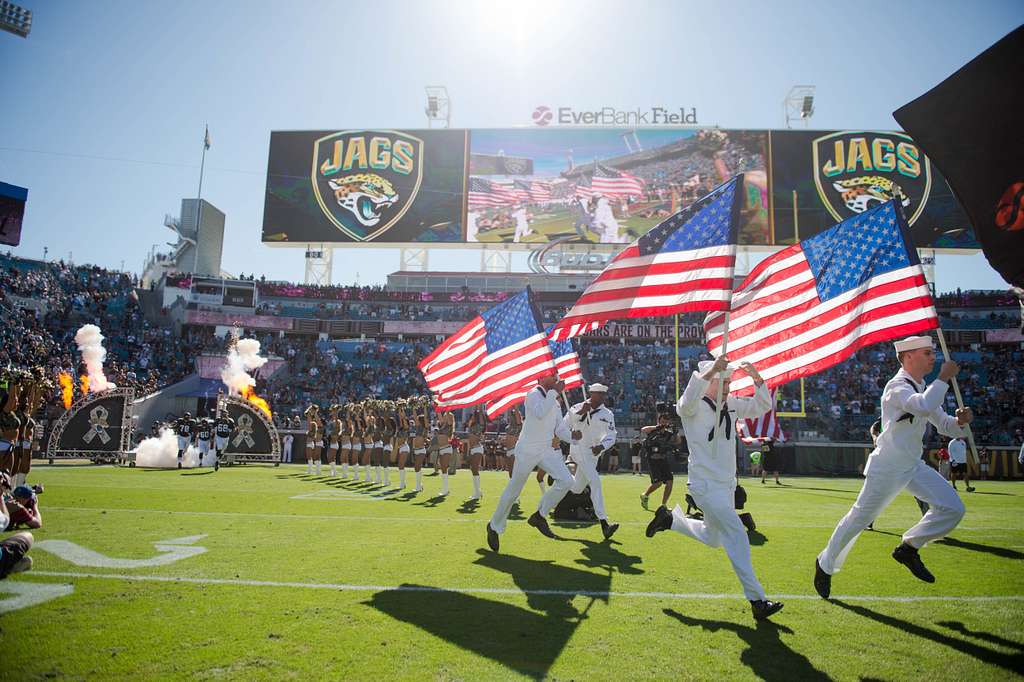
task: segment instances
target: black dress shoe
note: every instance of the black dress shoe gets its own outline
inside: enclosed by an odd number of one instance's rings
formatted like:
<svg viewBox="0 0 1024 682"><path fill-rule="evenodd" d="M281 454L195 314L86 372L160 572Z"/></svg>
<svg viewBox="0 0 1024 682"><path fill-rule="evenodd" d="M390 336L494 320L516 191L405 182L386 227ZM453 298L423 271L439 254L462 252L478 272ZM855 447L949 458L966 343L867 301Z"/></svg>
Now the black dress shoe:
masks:
<svg viewBox="0 0 1024 682"><path fill-rule="evenodd" d="M828 599L830 595L831 585L831 580L832 576L824 571L816 559L815 564L814 588L821 598Z"/></svg>
<svg viewBox="0 0 1024 682"><path fill-rule="evenodd" d="M656 511L653 520L648 524L645 533L648 538L652 537L658 532L671 529L673 516L663 504Z"/></svg>
<svg viewBox="0 0 1024 682"><path fill-rule="evenodd" d="M500 545L499 540L499 534L491 528L489 522L487 525L487 544L491 550L497 553L499 550Z"/></svg>
<svg viewBox="0 0 1024 682"><path fill-rule="evenodd" d="M756 528L756 524L752 517L751 513L745 512L746 513L739 514L739 518L744 526L748 532L753 532Z"/></svg>
<svg viewBox="0 0 1024 682"><path fill-rule="evenodd" d="M540 533L550 538L556 538L555 534L552 532L546 519L537 512L535 512L528 518L528 524L538 529Z"/></svg>
<svg viewBox="0 0 1024 682"><path fill-rule="evenodd" d="M920 557L917 549L905 543L901 543L892 553L892 557L897 561L907 567L915 577L925 582L931 583L935 583L935 578L924 565Z"/></svg>
<svg viewBox="0 0 1024 682"><path fill-rule="evenodd" d="M765 620L782 609L784 605L780 602L765 600L750 600L752 611L755 620L761 621Z"/></svg>
<svg viewBox="0 0 1024 682"><path fill-rule="evenodd" d="M601 523L603 535L604 538L607 539L611 538L618 529L620 524L609 524L607 520L602 520Z"/></svg>

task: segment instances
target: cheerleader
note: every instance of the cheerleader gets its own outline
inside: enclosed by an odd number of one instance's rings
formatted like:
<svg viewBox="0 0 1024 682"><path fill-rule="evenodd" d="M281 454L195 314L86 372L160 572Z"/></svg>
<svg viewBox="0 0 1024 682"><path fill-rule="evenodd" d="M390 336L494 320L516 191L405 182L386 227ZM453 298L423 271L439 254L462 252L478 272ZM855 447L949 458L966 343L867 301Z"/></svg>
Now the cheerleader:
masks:
<svg viewBox="0 0 1024 682"><path fill-rule="evenodd" d="M394 444L396 433L394 402L389 401L384 404L383 413L383 420L382 439L383 447L382 451L383 483L384 487L390 487L390 467L394 462L395 455Z"/></svg>
<svg viewBox="0 0 1024 682"><path fill-rule="evenodd" d="M336 463L338 463L339 443L340 434L342 426L339 416L340 405L332 404L329 410L329 421L325 428L326 433L329 434L328 439L327 459L330 466L330 474L332 478L337 476Z"/></svg>
<svg viewBox="0 0 1024 682"><path fill-rule="evenodd" d="M438 468L441 472L442 484L440 496L447 496L449 492L449 467L453 451L451 443L455 430L455 420L453 412L447 411L438 414L437 425Z"/></svg>
<svg viewBox="0 0 1024 682"><path fill-rule="evenodd" d="M371 463L373 458L374 446L376 439L376 421L368 401L365 402L362 425L362 462L364 474L363 482L371 482Z"/></svg>
<svg viewBox="0 0 1024 682"><path fill-rule="evenodd" d="M338 456L341 466L342 474L342 478L347 479L349 474L349 461L351 450L351 404L347 404L341 409L338 422Z"/></svg>
<svg viewBox="0 0 1024 682"><path fill-rule="evenodd" d="M319 451L322 446L322 429L319 420L318 408L315 404L308 406L304 413L307 420L306 454L307 466L307 474L313 474L313 463L315 458L316 464L316 475L320 475L321 471L321 465Z"/></svg>
<svg viewBox="0 0 1024 682"><path fill-rule="evenodd" d="M352 473L352 480L359 481L359 467L361 462L362 448L362 414L360 404L356 403L351 405L350 418L350 461Z"/></svg>
<svg viewBox="0 0 1024 682"><path fill-rule="evenodd" d="M419 412L413 405L409 428L409 437L412 445L414 469L416 481L414 492L422 492L422 468L426 458L426 449L427 437L430 427L426 403L421 403Z"/></svg>
<svg viewBox="0 0 1024 682"><path fill-rule="evenodd" d="M395 423L395 436L393 446L399 473L399 488L404 490L406 486L405 467L410 450L410 421L405 409L407 403L404 399L400 399L396 402Z"/></svg>
<svg viewBox="0 0 1024 682"><path fill-rule="evenodd" d="M467 431L466 446L473 483L473 495L470 500L482 500L480 470L484 454L484 449L482 441L487 418L482 406L477 406L470 415L467 425Z"/></svg>

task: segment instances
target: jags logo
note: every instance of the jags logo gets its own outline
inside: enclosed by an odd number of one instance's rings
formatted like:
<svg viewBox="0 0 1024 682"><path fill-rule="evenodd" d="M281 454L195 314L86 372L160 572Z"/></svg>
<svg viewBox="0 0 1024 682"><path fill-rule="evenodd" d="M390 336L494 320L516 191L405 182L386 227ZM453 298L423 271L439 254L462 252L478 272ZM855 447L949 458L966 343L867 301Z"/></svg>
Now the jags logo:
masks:
<svg viewBox="0 0 1024 682"><path fill-rule="evenodd" d="M930 162L910 137L900 133L885 133L844 131L819 137L812 142L815 183L822 203L837 222L870 209L893 198L898 198L907 213L909 224L913 225L927 203L931 188Z"/></svg>
<svg viewBox="0 0 1024 682"><path fill-rule="evenodd" d="M311 177L315 196L324 214L337 228L354 241L370 241L380 236L398 222L415 200L421 184L423 171L422 160L424 144L420 138L399 131L345 131L319 138L314 144Z"/></svg>

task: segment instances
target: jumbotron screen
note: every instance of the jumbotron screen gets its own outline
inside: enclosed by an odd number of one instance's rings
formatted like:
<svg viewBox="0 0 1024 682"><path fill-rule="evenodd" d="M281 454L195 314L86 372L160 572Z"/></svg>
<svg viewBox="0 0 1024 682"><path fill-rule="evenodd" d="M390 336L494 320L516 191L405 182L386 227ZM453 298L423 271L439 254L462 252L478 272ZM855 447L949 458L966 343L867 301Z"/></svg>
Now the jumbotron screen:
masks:
<svg viewBox="0 0 1024 682"><path fill-rule="evenodd" d="M401 244L500 243L528 248L562 239L595 244L627 244L736 173L744 172L747 197L739 231L741 245L785 245L813 235L895 196L901 200L918 248L980 249L968 219L942 176L911 138L900 132L846 131L742 130L675 128L594 128L277 131L271 133L262 240L269 245L360 243Z"/></svg>

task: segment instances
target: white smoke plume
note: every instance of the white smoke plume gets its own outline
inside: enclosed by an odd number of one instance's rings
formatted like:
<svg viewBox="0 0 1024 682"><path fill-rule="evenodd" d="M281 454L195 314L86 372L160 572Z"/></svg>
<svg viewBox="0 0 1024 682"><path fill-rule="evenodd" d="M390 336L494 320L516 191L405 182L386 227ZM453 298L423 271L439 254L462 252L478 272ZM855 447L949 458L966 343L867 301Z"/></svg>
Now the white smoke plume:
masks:
<svg viewBox="0 0 1024 682"><path fill-rule="evenodd" d="M177 437L171 428L162 428L159 437L151 437L142 441L137 448L135 462L138 467L173 469L177 467ZM183 456L183 468L194 468L199 466L199 452L194 446L190 446Z"/></svg>
<svg viewBox="0 0 1024 682"><path fill-rule="evenodd" d="M222 379L232 395L240 395L244 394L255 385L255 379L249 373L265 364L269 359L259 356L260 344L258 340L249 338L238 340L230 344L225 366L221 370Z"/></svg>
<svg viewBox="0 0 1024 682"><path fill-rule="evenodd" d="M98 326L91 324L86 324L76 332L75 341L86 366L89 380L89 393L96 393L116 388L116 385L108 381L103 371L103 364L106 356L106 352L102 342L104 338Z"/></svg>

